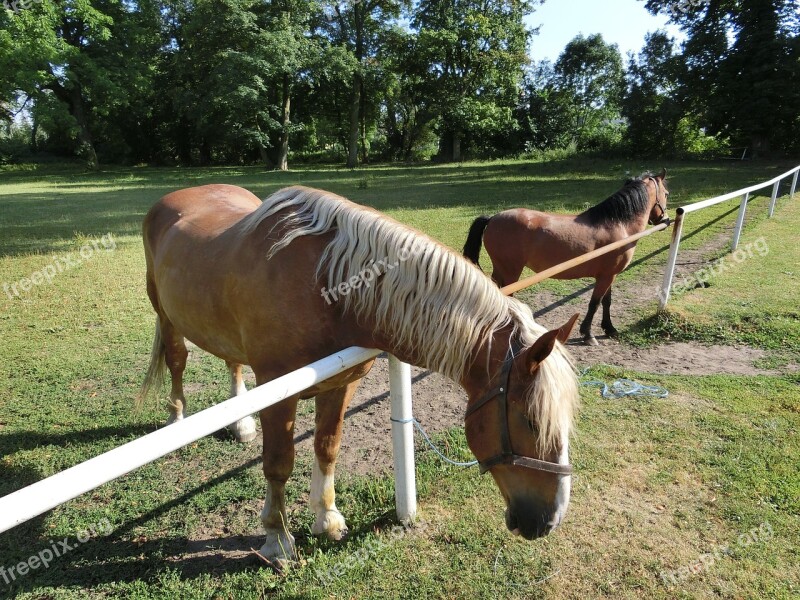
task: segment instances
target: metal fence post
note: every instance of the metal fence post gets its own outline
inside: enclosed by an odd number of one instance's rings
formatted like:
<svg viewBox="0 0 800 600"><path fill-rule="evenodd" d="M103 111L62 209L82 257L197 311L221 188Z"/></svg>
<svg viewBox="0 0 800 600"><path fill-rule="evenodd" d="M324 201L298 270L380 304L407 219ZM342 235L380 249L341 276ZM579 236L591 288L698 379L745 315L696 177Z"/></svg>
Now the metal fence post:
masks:
<svg viewBox="0 0 800 600"><path fill-rule="evenodd" d="M389 368L393 453L395 477L396 511L400 522L412 521L417 513L415 470L414 441L412 417L411 374L410 365L389 354Z"/></svg>
<svg viewBox="0 0 800 600"><path fill-rule="evenodd" d="M737 249L741 233L743 226L747 205L750 195L748 191L743 197L740 205L731 245L731 251L735 251Z"/></svg>
<svg viewBox="0 0 800 600"><path fill-rule="evenodd" d="M790 198L793 199L795 192L797 184L798 178L798 174L800 174L800 169L798 169L794 174L791 186L790 194Z"/></svg>
<svg viewBox="0 0 800 600"><path fill-rule="evenodd" d="M770 217L772 217L774 212L775 207L779 188L781 182L779 181L774 184L772 192L771 198L768 215Z"/></svg>
<svg viewBox="0 0 800 600"><path fill-rule="evenodd" d="M671 286L675 268L682 231L684 214L683 209L677 208L676 215L673 225L673 230L668 259L664 274L661 290L659 296L660 311L665 309L671 292Z"/></svg>

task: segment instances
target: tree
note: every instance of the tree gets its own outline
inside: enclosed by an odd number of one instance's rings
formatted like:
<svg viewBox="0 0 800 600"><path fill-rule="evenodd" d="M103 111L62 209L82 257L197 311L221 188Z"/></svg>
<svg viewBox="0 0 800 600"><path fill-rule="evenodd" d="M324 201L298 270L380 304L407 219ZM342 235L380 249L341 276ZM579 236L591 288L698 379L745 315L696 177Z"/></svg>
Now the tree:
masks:
<svg viewBox="0 0 800 600"><path fill-rule="evenodd" d="M564 149L574 142L572 95L560 88L557 82L553 64L547 59L534 65L526 72L519 106L516 112L516 118L521 130L521 149L531 150Z"/></svg>
<svg viewBox="0 0 800 600"><path fill-rule="evenodd" d="M534 3L528 0L499 0L487 2L482 0L421 0L412 21L412 27L418 30L420 55L427 65L427 95L435 102L439 120L440 153L444 159L461 161L463 140L477 141L508 130L514 126L512 111L516 105L519 86L527 59L526 51L530 33L525 28L522 17L533 12Z"/></svg>
<svg viewBox="0 0 800 600"><path fill-rule="evenodd" d="M677 148L676 135L679 122L684 113L675 97L676 90L677 66L674 50L674 40L662 31L646 34L645 45L637 57L630 55L627 73L627 87L622 103L622 114L627 122L627 128L624 136L627 147L638 155L663 156L674 154Z"/></svg>
<svg viewBox="0 0 800 600"><path fill-rule="evenodd" d="M796 107L800 104L800 44L798 40L800 17L793 0L749 0L743 3L732 0L710 0L706 2L690 2L677 11L669 11L671 4L668 0L647 0L646 6L653 13L668 11L672 21L680 26L688 37L682 48L682 63L686 66L679 78L685 102L698 108L703 122L711 133L726 136L750 146L754 154L767 153L774 147L785 151L795 143L800 133Z"/></svg>
<svg viewBox="0 0 800 600"><path fill-rule="evenodd" d="M358 162L359 145L362 150L362 161L368 160L368 146L366 138L367 122L366 115L372 109L373 115L377 113L369 104L369 97L376 98L378 94L370 94L366 87L366 81L376 81L373 70L377 68L376 56L393 24L399 17L403 6L408 4L407 0L358 0L341 5L335 1L331 3L326 11L330 18L321 24L319 29L332 44L344 46L352 55L356 66L353 70L350 85L348 105L347 167L354 168Z"/></svg>
<svg viewBox="0 0 800 600"><path fill-rule="evenodd" d="M579 35L569 42L557 60L554 68L555 78L559 91L569 96L574 140L579 150L604 143L603 138L613 134L618 129L620 114L619 112L624 83L624 75L621 56L616 45L606 44L600 33L586 37Z"/></svg>

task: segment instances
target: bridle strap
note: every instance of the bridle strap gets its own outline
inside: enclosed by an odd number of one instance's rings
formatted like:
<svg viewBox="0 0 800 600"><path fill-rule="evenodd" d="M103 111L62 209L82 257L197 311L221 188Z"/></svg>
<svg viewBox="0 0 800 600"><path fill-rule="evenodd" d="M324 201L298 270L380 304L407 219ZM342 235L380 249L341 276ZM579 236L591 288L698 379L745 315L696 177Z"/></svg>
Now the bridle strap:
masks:
<svg viewBox="0 0 800 600"><path fill-rule="evenodd" d="M515 339L504 360L499 377L500 384L490 390L479 400L469 407L465 414L465 420L479 409L495 398L499 398L500 418L500 434L501 452L486 460L478 462L481 474L485 473L494 466L501 464L507 464L563 475L568 475L572 473L572 466L517 455L513 453L510 440L510 434L508 426L507 399L510 382L511 368L514 360L522 347Z"/></svg>
<svg viewBox="0 0 800 600"><path fill-rule="evenodd" d="M661 204L659 197L660 185L657 178L653 177L648 178L653 181L656 188L656 196L655 205L661 210L661 214L659 218L659 222L662 221L667 214L666 207ZM648 221L652 224L656 224L656 221Z"/></svg>

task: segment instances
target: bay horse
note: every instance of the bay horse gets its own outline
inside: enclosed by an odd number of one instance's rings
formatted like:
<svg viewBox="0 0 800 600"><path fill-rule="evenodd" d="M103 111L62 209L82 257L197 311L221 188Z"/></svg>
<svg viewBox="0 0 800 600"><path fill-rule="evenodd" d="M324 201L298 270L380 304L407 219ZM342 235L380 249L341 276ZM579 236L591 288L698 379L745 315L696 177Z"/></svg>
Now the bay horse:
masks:
<svg viewBox="0 0 800 600"><path fill-rule="evenodd" d="M167 367L172 377L171 406L173 417L184 401L182 378L187 356L184 338L227 362L232 371L245 363L252 367L258 385L345 348L356 345L381 349L406 362L440 372L461 384L468 396L465 425L468 444L484 471L490 471L506 503L505 521L509 530L530 539L546 534L558 525L567 510L571 482L568 443L579 392L574 367L563 345L578 315L561 328L548 331L535 323L529 306L503 295L483 273L459 254L420 233L377 212L325 191L299 187L283 189L263 201L244 189L227 185L210 185L170 192L151 208L143 223L148 295L157 315L151 362L139 399L151 393ZM340 540L348 529L335 503L334 469L341 438L344 414L361 378L368 372L374 361L368 361L260 412L267 493L261 518L267 537L259 553L282 568L295 556L294 538L288 530L284 489L294 465L293 430L298 399L315 397L316 415L310 506L317 516L311 532Z"/></svg>
<svg viewBox="0 0 800 600"><path fill-rule="evenodd" d="M479 216L471 225L463 250L464 256L477 265L482 241L492 263L492 278L500 288L517 281L526 265L536 273L644 230L648 224L657 224L667 217L666 207L669 193L665 186L666 169L660 174L645 173L639 177L628 179L622 188L600 203L577 215L562 215L521 208L506 210L491 217ZM602 300L603 314L601 325L607 336L615 337L618 333L612 323L610 314L611 288L616 276L630 264L636 247L635 242L553 276L554 279L595 278L595 284L586 315L579 329L587 345L597 345L597 341L591 332L592 320Z"/></svg>

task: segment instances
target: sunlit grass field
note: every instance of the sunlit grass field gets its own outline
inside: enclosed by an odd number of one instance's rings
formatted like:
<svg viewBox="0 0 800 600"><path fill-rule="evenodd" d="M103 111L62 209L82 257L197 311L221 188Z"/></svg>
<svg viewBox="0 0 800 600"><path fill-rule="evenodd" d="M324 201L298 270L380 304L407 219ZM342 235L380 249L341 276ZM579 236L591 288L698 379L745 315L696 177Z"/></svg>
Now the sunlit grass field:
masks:
<svg viewBox="0 0 800 600"><path fill-rule="evenodd" d="M290 525L298 537L301 562L288 575L277 576L248 555L224 561L185 557L192 544L207 540L241 548L258 547L264 483L257 455L223 435L208 437L0 536L0 567L7 568L94 524L109 522L111 534L95 536L49 565L6 582L0 571L0 597L45 598L379 598L796 597L800 592L800 480L797 470L800 394L796 373L771 377L682 377L597 368L586 376L610 380L624 375L666 386L672 394L664 400L604 400L587 387L571 454L577 471L570 512L564 525L546 539L528 543L510 536L502 523L502 500L492 481L475 470L446 467L426 451L419 452L420 525L409 530L393 530L393 485L390 477L342 477L337 500L353 533L343 545L320 541L310 535L312 517L306 505L310 463L301 457L289 487ZM135 414L131 408L149 356L154 315L145 294L140 225L146 210L163 194L182 187L217 182L242 185L262 197L288 184L319 186L384 211L459 249L474 216L517 206L576 212L605 198L621 186L626 175L668 168L672 208L768 179L793 165L758 163L707 163L645 164L578 159L552 163L517 161L412 167L372 167L355 171L315 168L275 174L256 168L180 169L114 169L88 174L72 167L0 170L0 285L9 284L0 295L0 494L6 494L157 428L164 421L164 407L152 405ZM765 220L766 197L758 196L742 244L764 237L771 249L765 260L745 261L707 287L675 295L666 321L644 322L634 341L650 344L667 336L747 344L785 352L782 364L790 363L798 347L798 199L781 198L775 219ZM228 391L224 363L206 356L187 368L192 412L222 399ZM733 226L736 201L697 214L687 221L682 249L698 248ZM630 282L665 263L668 234L656 234L639 242L636 265L622 276ZM68 258L82 259L23 292L21 282ZM439 439L456 458L470 456L458 428ZM560 293L578 288L579 282L550 282L545 288ZM91 245L110 233L114 248ZM718 560L700 559L724 548Z"/></svg>

